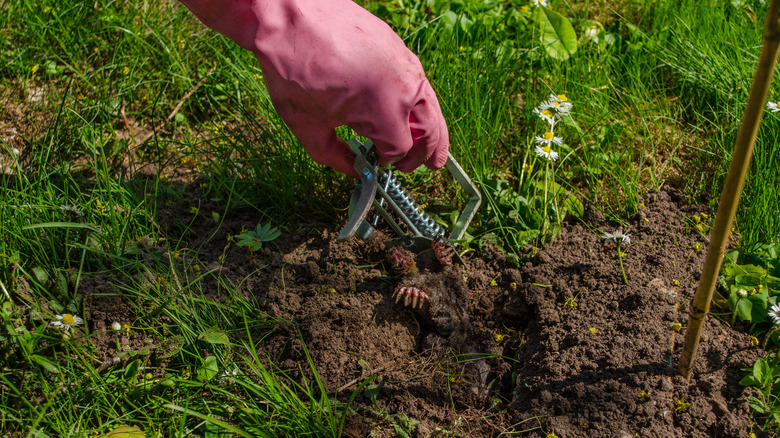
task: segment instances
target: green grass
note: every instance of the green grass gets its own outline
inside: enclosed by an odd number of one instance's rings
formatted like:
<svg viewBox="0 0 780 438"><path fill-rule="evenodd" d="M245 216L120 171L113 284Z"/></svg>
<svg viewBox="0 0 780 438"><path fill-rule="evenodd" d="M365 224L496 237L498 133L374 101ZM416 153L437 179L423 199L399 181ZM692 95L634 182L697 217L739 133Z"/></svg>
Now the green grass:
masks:
<svg viewBox="0 0 780 438"><path fill-rule="evenodd" d="M301 364L315 379L297 383L255 349L251 341L287 323L256 314L232 283L221 286L229 301L207 300L198 286L204 277L187 264L145 263L137 257L146 241L171 254L181 249L188 223L164 232L155 221L166 200L185 198L175 172L187 168L209 196L220 201L222 216L249 209L260 221L284 228L286 212L299 205L332 220L334 208L345 208L352 182L311 162L271 107L257 63L249 53L203 27L179 4L52 1L0 2L0 122L27 117L19 140L1 140L0 235L0 281L12 300L3 302L0 430L82 436L128 424L170 437L186 431L205 435L220 429L254 436L337 435L346 407L325 395L312 364ZM684 189L691 199L717 203L758 54L765 6L758 2L706 4L695 1L622 2L609 9L599 2L553 2L553 9L570 18L580 40L576 54L564 61L551 59L540 44L534 12L523 2L364 1L364 5L389 22L421 58L448 120L453 153L485 194L484 206L469 232L472 244L491 239L519 258L553 238L560 227L560 213L577 213L571 197L593 204L617 223L636 213L641 195L669 181ZM85 314L79 283L92 276L109 277L121 295L132 299L139 322L132 328L161 346L165 338L177 339L173 358L162 370L128 355L103 370L86 340L66 339L45 326L55 313ZM737 218L737 229L744 247L756 248L780 232L776 139L780 133L779 115L766 113ZM532 110L551 94L565 93L574 104L573 117L555 129L566 139L557 162L550 167L533 152L534 138L545 129ZM421 197L423 203L452 207L452 187L440 187L429 170L405 176L413 192L446 194ZM214 366L220 373L238 368L242 374L219 381ZM227 412L226 400L241 400L247 407ZM582 38L592 28L599 41ZM75 206L83 215L60 208ZM769 98L780 98L776 85Z"/></svg>

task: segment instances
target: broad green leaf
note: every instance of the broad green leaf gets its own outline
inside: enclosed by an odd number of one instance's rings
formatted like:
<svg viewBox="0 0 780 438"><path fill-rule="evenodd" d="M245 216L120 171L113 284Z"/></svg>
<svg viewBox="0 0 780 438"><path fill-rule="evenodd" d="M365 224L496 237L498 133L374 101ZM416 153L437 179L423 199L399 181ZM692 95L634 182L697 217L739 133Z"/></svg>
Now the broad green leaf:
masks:
<svg viewBox="0 0 780 438"><path fill-rule="evenodd" d="M761 384L757 378L751 374L742 378L739 382L740 385L747 386L757 386Z"/></svg>
<svg viewBox="0 0 780 438"><path fill-rule="evenodd" d="M737 313L741 320L747 321L751 321L752 305L752 301L745 299L743 299L738 302L737 307Z"/></svg>
<svg viewBox="0 0 780 438"><path fill-rule="evenodd" d="M127 365L124 371L124 380L132 380L137 376L140 365L140 360L136 359Z"/></svg>
<svg viewBox="0 0 780 438"><path fill-rule="evenodd" d="M47 271L43 268L38 266L32 268L32 272L35 277L36 280L41 283L45 283L49 280L49 275Z"/></svg>
<svg viewBox="0 0 780 438"><path fill-rule="evenodd" d="M584 214L584 207L582 203L576 196L573 195L568 198L565 201L566 206L571 215L576 218L581 218Z"/></svg>
<svg viewBox="0 0 780 438"><path fill-rule="evenodd" d="M761 284L761 277L753 275L738 275L734 277L734 279L736 285L744 289L749 290L754 288Z"/></svg>
<svg viewBox="0 0 780 438"><path fill-rule="evenodd" d="M255 233L257 239L263 241L270 241L274 240L280 236L281 232L275 227L269 224L263 225L259 224L256 228Z"/></svg>
<svg viewBox="0 0 780 438"><path fill-rule="evenodd" d="M557 183L553 181L547 181L546 184L544 180L540 181L536 181L534 184L538 190L543 191L545 190L545 184L547 188L548 195L563 194L565 191L564 187Z"/></svg>
<svg viewBox="0 0 780 438"><path fill-rule="evenodd" d="M48 371L55 374L59 374L59 369L57 365L48 359L42 356L38 355L30 355L30 359L37 363L43 367Z"/></svg>
<svg viewBox="0 0 780 438"><path fill-rule="evenodd" d="M540 20L540 40L546 51L553 58L560 61L566 60L577 51L577 39L576 34L571 24L567 18L545 7L540 7L542 13L539 14Z"/></svg>
<svg viewBox="0 0 780 438"><path fill-rule="evenodd" d="M145 433L139 428L135 426L128 426L124 425L116 428L109 432L100 436L99 438L145 438Z"/></svg>
<svg viewBox="0 0 780 438"><path fill-rule="evenodd" d="M766 302L767 302L765 294L755 294L748 297L748 300L752 302L751 316L750 321L754 323L760 323L766 318L768 314L766 308Z"/></svg>
<svg viewBox="0 0 780 438"><path fill-rule="evenodd" d="M68 289L68 285L66 277L60 272L58 270L57 275L57 279L56 283L58 290L59 293L63 296L67 296Z"/></svg>
<svg viewBox="0 0 780 438"><path fill-rule="evenodd" d="M751 275L759 277L762 277L766 275L766 271L762 267L749 264L747 265L730 265L725 267L724 270L727 275L734 277L741 275Z"/></svg>
<svg viewBox="0 0 780 438"><path fill-rule="evenodd" d="M217 360L215 356L209 356L203 361L202 365L198 368L197 373L197 377L199 381L205 382L209 381L215 377L218 373L219 369L218 370Z"/></svg>
<svg viewBox="0 0 780 438"><path fill-rule="evenodd" d="M736 264L740 253L736 250L733 250L726 253L723 257L722 265L723 267L723 272L728 273L727 267L731 266Z"/></svg>
<svg viewBox="0 0 780 438"><path fill-rule="evenodd" d="M211 344L216 344L229 345L229 340L227 335L222 331L217 328L213 327L206 330L199 335L198 339Z"/></svg>
<svg viewBox="0 0 780 438"><path fill-rule="evenodd" d="M770 367L767 361L763 358L759 358L754 365L753 370L753 374L760 383L762 387L772 383L772 375Z"/></svg>

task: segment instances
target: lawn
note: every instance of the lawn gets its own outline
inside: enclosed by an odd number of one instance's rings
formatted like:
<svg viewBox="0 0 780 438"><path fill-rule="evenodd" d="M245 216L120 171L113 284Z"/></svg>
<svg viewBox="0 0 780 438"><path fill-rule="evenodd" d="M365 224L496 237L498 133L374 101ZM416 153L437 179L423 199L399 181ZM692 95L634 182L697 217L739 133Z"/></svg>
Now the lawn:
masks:
<svg viewBox="0 0 780 438"><path fill-rule="evenodd" d="M458 248L467 263L458 274L419 255L420 277L394 276L380 242L337 242L335 237L346 221L353 180L312 162L271 106L258 63L250 53L203 26L178 2L138 3L16 0L0 4L0 279L3 327L0 331L0 434L11 436L98 436L123 429L127 436L448 436L564 436L611 431L587 405L608 400L638 407L617 417L631 434L775 434L780 426L780 407L776 407L780 315L773 320L780 282L779 112L765 110L705 338L719 355L735 355L735 361L704 359L691 386L675 380L668 362L676 360L687 314L758 58L768 1L551 1L543 8L527 1L358 1L389 24L420 58L448 121L452 153L484 196L481 207ZM463 205L463 194L445 172L421 169L402 176L402 182L438 223L449 230ZM455 316L467 334L463 340L392 300L395 285L422 284L466 309ZM553 362L590 354L600 358L568 368L579 380L560 380ZM642 423L652 413L645 401L669 404L670 422ZM628 232L632 244L603 245L602 234ZM653 344L620 363L609 342L628 352L642 343ZM556 102L567 107L553 122L539 114ZM768 102L780 101L780 87L771 86ZM606 394L597 400L577 396L576 391ZM616 393L631 394L631 401L609 399ZM732 423L705 422L711 413ZM710 373L731 390L707 382ZM675 292L674 298L657 298L657 291Z"/></svg>

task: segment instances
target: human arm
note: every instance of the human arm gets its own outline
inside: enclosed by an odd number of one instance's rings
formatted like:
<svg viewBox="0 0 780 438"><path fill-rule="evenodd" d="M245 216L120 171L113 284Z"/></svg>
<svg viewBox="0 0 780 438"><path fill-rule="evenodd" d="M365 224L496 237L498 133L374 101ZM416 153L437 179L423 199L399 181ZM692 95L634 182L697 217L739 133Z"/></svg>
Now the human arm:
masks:
<svg viewBox="0 0 780 438"><path fill-rule="evenodd" d="M352 167L354 156L344 141L336 135L335 128L345 125L373 141L381 165L394 163L402 171L411 171L423 163L431 168L442 168L446 162L449 145L448 130L437 98L418 59L388 25L350 0L180 0L204 23L255 54L260 63L271 99L278 113L314 160L347 174L357 176Z"/></svg>

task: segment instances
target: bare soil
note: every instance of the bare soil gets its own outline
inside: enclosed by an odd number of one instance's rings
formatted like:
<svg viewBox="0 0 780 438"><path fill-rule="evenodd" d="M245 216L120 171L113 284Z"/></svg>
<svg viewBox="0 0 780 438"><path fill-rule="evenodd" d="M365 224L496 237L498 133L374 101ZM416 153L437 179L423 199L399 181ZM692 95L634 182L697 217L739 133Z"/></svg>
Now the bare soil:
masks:
<svg viewBox="0 0 780 438"><path fill-rule="evenodd" d="M749 335L733 330L713 316L707 321L693 377L689 383L675 373L684 336L689 302L699 280L707 239L690 225L694 214L709 213L703 206L686 206L679 192L668 188L646 196L643 207L622 230L631 237L631 245L621 247L627 284L623 280L616 247L605 243L600 234L617 229L588 205L584 219L565 224L561 236L522 266L515 268L497 248L466 254L466 266L441 269L418 259L426 277L414 284L430 291L464 288L453 295L468 315L458 338L417 311L392 298L395 291L410 280L392 272L383 240L336 242L342 223L324 223L301 214L292 214L281 237L255 254L227 242L229 237L257 224L255 212L237 212L219 226L207 212L222 210L193 184L184 199L175 202L159 216L160 226L172 236L185 235L186 257L215 274L201 284L205 296L220 300L222 284L234 284L256 305L257 311L294 322L282 325L256 346L296 380L308 374L303 341L328 392L345 401L366 378L376 373L371 391L359 394L352 403L357 412L346 424L345 436L400 436L396 430L407 430L411 436L450 436L491 437L510 430L521 436L544 437L553 432L559 437L747 437L753 424L746 399L752 390L737 383L763 351L750 345ZM137 310L114 286L96 277L81 282L91 332L99 332L114 320L132 321ZM91 341L104 350L104 361L114 356L116 339L96 333ZM201 214L190 224L190 200L199 202ZM132 334L121 341L143 346L143 334ZM439 278L461 276L459 282Z"/></svg>

